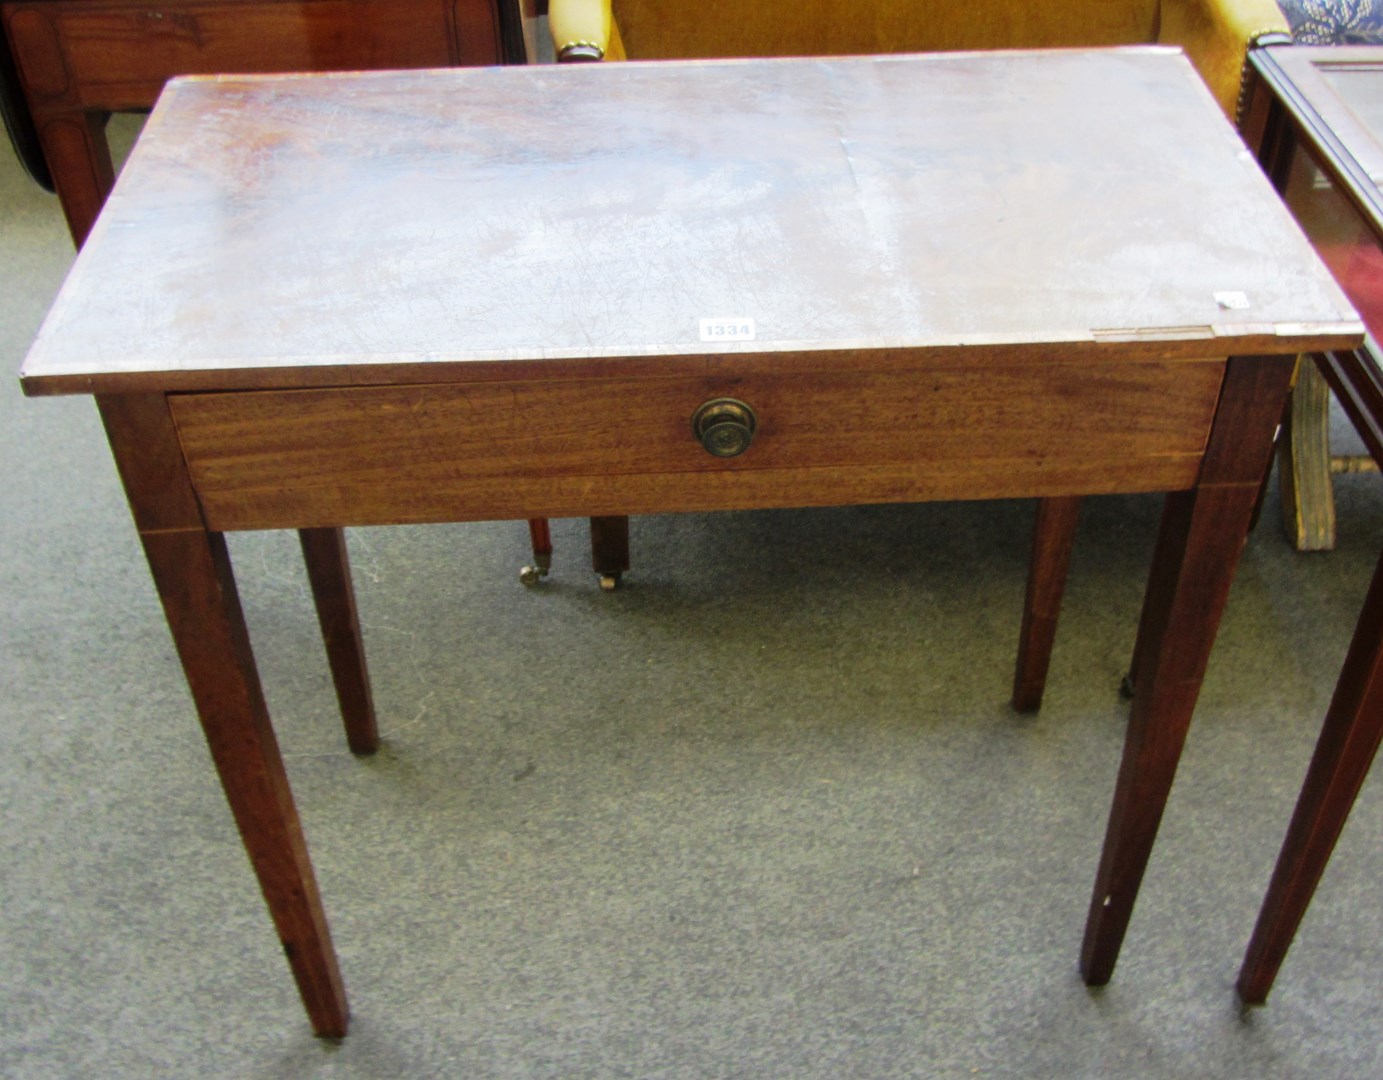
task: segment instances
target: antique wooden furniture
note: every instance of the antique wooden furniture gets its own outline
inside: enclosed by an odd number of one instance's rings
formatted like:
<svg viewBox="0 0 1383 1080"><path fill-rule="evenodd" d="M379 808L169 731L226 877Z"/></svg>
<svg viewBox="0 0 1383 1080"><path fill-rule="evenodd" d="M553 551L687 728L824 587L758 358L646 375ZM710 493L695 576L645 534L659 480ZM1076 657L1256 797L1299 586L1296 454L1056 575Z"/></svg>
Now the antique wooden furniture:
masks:
<svg viewBox="0 0 1383 1080"><path fill-rule="evenodd" d="M175 80L168 88L23 366L25 392L95 394L217 768L317 1032L340 1036L348 1023L343 987L236 598L224 531L291 527L304 532L323 624L356 749L369 749L368 690L347 586L342 526L998 497L1069 499L1092 492L1169 492L1138 636L1134 703L1080 962L1090 984L1110 979L1166 799L1298 351L1352 348L1362 337L1355 315L1184 58L1170 49L1135 49Z"/></svg>
<svg viewBox="0 0 1383 1080"><path fill-rule="evenodd" d="M1336 545L1336 529L1332 475L1375 467L1370 455L1332 454L1329 434L1330 390L1318 367L1305 358L1299 367L1290 410L1285 417L1278 455L1284 530L1296 549L1303 551L1328 551ZM1330 178L1308 155L1285 155L1280 159L1277 180L1294 212L1338 277L1347 276L1355 282L1374 279L1373 293L1383 287L1383 257L1374 238ZM1281 0L1281 7L1290 24L1295 44L1313 47L1313 55L1329 60L1314 47L1335 46L1383 45L1383 0ZM1351 110L1328 79L1309 79L1312 97L1339 99L1322 109L1326 115ZM1371 123L1362 113L1351 123ZM1359 288L1350 289L1357 305Z"/></svg>
<svg viewBox="0 0 1383 1080"><path fill-rule="evenodd" d="M114 173L103 127L110 112L148 110L167 78L182 74L318 71L483 65L523 60L523 39L516 0L156 0L2 0L0 14L0 104L20 158L35 178L56 190L75 243L80 247L111 187Z"/></svg>
<svg viewBox="0 0 1383 1080"><path fill-rule="evenodd" d="M1305 223L1331 229L1320 248L1372 331L1365 348L1316 356L1321 379L1335 392L1376 462L1383 462L1383 381L1376 338L1383 327L1383 279L1378 246L1383 240L1383 46L1270 49L1252 60L1261 78L1254 109L1266 163L1280 181L1285 181L1298 145L1330 181L1335 198L1352 213L1363 235L1341 232L1338 213ZM1251 1004L1265 1001L1383 737L1383 561L1366 600L1238 982L1240 995Z"/></svg>
<svg viewBox="0 0 1383 1080"><path fill-rule="evenodd" d="M1183 46L1229 116L1236 116L1242 94L1246 51L1261 43L1289 40L1287 21L1273 0L1065 0L1061 3L1032 3L1027 0L986 0L965 4L921 4L908 0L874 0L852 5L826 0L705 5L671 0L551 0L549 7L554 48L559 61L839 55L1010 48L1097 46L1158 42ZM1049 557L1047 565L1034 564L1033 583L1052 618L1059 606L1076 525L1078 504L1042 508L1034 541L1034 559ZM593 536L593 563L605 586L612 587L628 564L628 523L610 519ZM618 546L606 552L600 538L617 537Z"/></svg>
<svg viewBox="0 0 1383 1080"><path fill-rule="evenodd" d="M160 0L155 5L134 0L3 0L0 4L0 110L18 158L35 180L57 194L75 244L80 247L115 181L105 126L110 112L149 109L167 78L180 74L398 69L523 62L527 50L517 0ZM552 549L539 547L548 523L533 522L535 567L524 572L534 580L547 572ZM628 564L618 565L618 548L596 543L596 566L611 583ZM592 522L594 542L607 524Z"/></svg>

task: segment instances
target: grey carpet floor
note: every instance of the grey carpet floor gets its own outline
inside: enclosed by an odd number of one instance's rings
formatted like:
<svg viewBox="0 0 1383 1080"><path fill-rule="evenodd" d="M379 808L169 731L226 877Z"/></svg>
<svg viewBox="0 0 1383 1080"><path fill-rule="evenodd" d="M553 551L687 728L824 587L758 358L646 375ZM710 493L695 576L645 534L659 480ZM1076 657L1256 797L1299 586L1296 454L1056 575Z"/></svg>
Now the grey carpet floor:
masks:
<svg viewBox="0 0 1383 1080"><path fill-rule="evenodd" d="M1331 555L1297 556L1281 538L1275 492L1247 549L1118 971L1106 990L1085 989L1075 963L1127 715L1116 691L1132 642L1159 499L1092 499L1086 506L1045 708L1031 719L1006 707L1024 580L1031 505L979 503L638 519L633 526L635 568L622 592L602 595L587 567L582 522L557 522L558 568L539 590L519 587L527 535L519 523L351 531L351 548L385 745L370 761L346 753L292 535L237 534L231 546L260 664L337 942L353 1012L352 1034L340 1044L312 1038L213 773L90 400L23 400L12 373L0 389L0 807L0 1073L7 1077L1383 1077L1378 1017L1383 994L1383 788L1369 782L1267 1008L1241 1011L1231 988L1383 533L1383 487L1369 475L1338 480L1340 548ZM0 153L0 356L13 374L73 255L59 210Z"/></svg>

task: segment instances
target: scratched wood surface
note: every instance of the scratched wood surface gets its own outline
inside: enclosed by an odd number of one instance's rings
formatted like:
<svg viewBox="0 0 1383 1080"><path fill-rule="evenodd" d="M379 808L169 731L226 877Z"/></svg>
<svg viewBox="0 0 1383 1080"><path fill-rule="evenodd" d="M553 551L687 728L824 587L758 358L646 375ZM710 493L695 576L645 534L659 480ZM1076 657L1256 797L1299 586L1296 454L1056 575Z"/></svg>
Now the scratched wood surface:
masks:
<svg viewBox="0 0 1383 1080"><path fill-rule="evenodd" d="M304 385L439 377L438 365L477 361L542 362L636 356L683 357L903 346L1162 341L1168 355L1217 355L1337 342L1351 312L1183 57L1161 49L623 65L183 80L170 84L25 364L28 392ZM700 341L702 318L754 319L754 341Z"/></svg>

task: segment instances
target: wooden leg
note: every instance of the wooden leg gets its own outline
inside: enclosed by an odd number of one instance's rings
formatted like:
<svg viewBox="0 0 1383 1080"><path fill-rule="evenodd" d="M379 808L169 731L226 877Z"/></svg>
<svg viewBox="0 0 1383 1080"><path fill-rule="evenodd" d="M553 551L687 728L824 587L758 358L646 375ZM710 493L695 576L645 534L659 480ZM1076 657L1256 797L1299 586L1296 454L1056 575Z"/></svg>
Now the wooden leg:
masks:
<svg viewBox="0 0 1383 1080"><path fill-rule="evenodd" d="M107 115L66 108L60 111L36 113L33 119L74 244L81 248L113 186L114 170L105 129Z"/></svg>
<svg viewBox="0 0 1383 1080"><path fill-rule="evenodd" d="M1311 763L1236 985L1241 999L1248 1004L1264 1004L1383 738L1383 563L1380 559Z"/></svg>
<svg viewBox="0 0 1383 1080"><path fill-rule="evenodd" d="M1335 545L1334 501L1329 469L1328 420L1328 390L1314 363L1304 356L1299 365L1297 384L1284 415L1278 445L1279 481L1284 525L1288 538L1297 550L1332 550ZM1298 139L1295 127L1283 105L1260 80L1255 80L1243 131L1252 138L1255 132L1259 162L1279 193L1290 202Z"/></svg>
<svg viewBox="0 0 1383 1080"><path fill-rule="evenodd" d="M1040 708L1063 594L1073 548L1081 501L1078 497L1039 499L1035 518L1033 542L1012 699L1013 708L1020 712L1035 712Z"/></svg>
<svg viewBox="0 0 1383 1080"><path fill-rule="evenodd" d="M1131 700L1136 697L1136 689L1144 677L1141 673L1146 661L1149 647L1161 633L1163 614L1159 606L1175 585L1174 572L1186 541L1184 530L1169 528L1168 515L1169 507L1164 506L1163 520L1155 543L1140 624L1129 669L1121 689L1125 697Z"/></svg>
<svg viewBox="0 0 1383 1080"><path fill-rule="evenodd" d="M543 517L528 520L530 540L534 558L533 564L523 567L520 573L520 581L527 586L535 585L550 572L553 549L549 521Z"/></svg>
<svg viewBox="0 0 1383 1080"><path fill-rule="evenodd" d="M629 546L629 519L622 516L592 517L590 523L593 568L600 577L602 588L611 590L617 587L622 573L628 570L630 565Z"/></svg>
<svg viewBox="0 0 1383 1080"><path fill-rule="evenodd" d="M1136 696L1131 707L1125 746L1082 946L1081 970L1088 985L1102 985L1111 978L1168 796L1218 624L1242 547L1291 373L1291 360L1280 358L1234 358L1227 365L1225 384L1196 489L1167 496L1135 650Z"/></svg>
<svg viewBox="0 0 1383 1080"><path fill-rule="evenodd" d="M336 528L300 529L299 535L315 605L350 749L358 756L375 753L380 743L343 530Z"/></svg>
<svg viewBox="0 0 1383 1080"><path fill-rule="evenodd" d="M1305 357L1300 366L1280 444L1279 471L1283 521L1288 538L1298 551L1329 551L1335 548L1336 533L1329 439L1329 387L1315 364Z"/></svg>
<svg viewBox="0 0 1383 1080"><path fill-rule="evenodd" d="M1274 453L1270 455L1268 463L1260 482L1258 494L1250 523L1250 532L1257 530L1272 480L1272 461L1280 454L1291 425L1291 399L1290 394L1279 423L1278 433L1274 443ZM1298 364L1303 363L1303 359L1299 357Z"/></svg>
<svg viewBox="0 0 1383 1080"><path fill-rule="evenodd" d="M338 1038L346 1033L348 1013L343 985L300 824L262 692L223 536L205 530L163 395L99 396L98 402L168 622L216 768L316 1034Z"/></svg>
<svg viewBox="0 0 1383 1080"><path fill-rule="evenodd" d="M348 1019L344 989L298 816L262 694L223 538L218 534L180 532L145 535L144 545L214 762L315 1032L321 1036L344 1037Z"/></svg>

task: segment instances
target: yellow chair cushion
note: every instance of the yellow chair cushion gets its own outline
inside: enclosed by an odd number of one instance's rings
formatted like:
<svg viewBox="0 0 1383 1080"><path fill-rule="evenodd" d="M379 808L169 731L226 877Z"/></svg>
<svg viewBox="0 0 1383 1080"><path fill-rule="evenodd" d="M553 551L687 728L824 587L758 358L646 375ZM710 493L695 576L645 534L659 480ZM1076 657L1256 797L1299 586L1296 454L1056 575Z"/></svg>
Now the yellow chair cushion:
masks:
<svg viewBox="0 0 1383 1080"><path fill-rule="evenodd" d="M641 59L813 55L1114 44L1155 40L1158 0L970 0L958 3L881 0L872 4L858 0L793 0L789 4L748 0L615 0L614 8L628 56Z"/></svg>
<svg viewBox="0 0 1383 1080"><path fill-rule="evenodd" d="M712 0L550 0L550 25L557 50L578 43L596 47L608 59L709 58L796 55L841 55L909 51L982 50L1004 48L1077 47L1163 43L1183 46L1228 115L1237 114L1247 49L1270 34L1287 40L1289 27L1275 0L970 0L961 4L928 0Z"/></svg>

